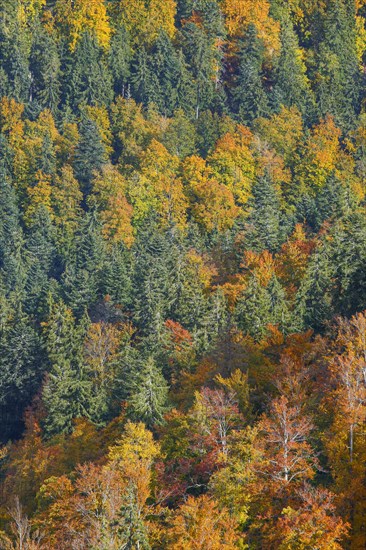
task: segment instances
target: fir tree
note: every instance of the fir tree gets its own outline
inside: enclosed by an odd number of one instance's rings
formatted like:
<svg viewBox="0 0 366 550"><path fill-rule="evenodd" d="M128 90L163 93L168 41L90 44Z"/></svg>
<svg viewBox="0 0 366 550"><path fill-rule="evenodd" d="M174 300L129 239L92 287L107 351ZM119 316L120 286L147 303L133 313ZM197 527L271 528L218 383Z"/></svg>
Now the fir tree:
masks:
<svg viewBox="0 0 366 550"><path fill-rule="evenodd" d="M2 422L2 429L1 440L4 441L17 435L22 426L22 419L25 408L30 405L32 399L40 385L42 373L42 357L40 340L29 318L18 305L18 311L8 311L8 321L0 329L0 414ZM2 301L1 308L7 305Z"/></svg>
<svg viewBox="0 0 366 550"><path fill-rule="evenodd" d="M61 85L60 81L61 75L61 64L56 43L50 33L46 32L39 26L35 34L35 39L32 45L30 60L30 68L32 75L32 96L33 100L37 101L42 109L48 108L55 116L58 112L61 96Z"/></svg>
<svg viewBox="0 0 366 550"><path fill-rule="evenodd" d="M80 139L75 154L74 166L75 174L82 186L83 192L87 195L90 191L92 178L95 172L100 170L106 160L106 152L101 137L100 132L95 122L86 117L83 117L80 127Z"/></svg>
<svg viewBox="0 0 366 550"><path fill-rule="evenodd" d="M239 63L235 89L233 93L234 100L240 121L245 124L249 124L255 119L268 113L268 100L263 85L263 73L262 68L264 60L264 47L260 39L258 38L256 29L254 25L250 25L247 32L246 37L241 45L238 62Z"/></svg>
<svg viewBox="0 0 366 550"><path fill-rule="evenodd" d="M98 45L96 40L90 33L85 32L79 41L74 56L74 64L72 72L71 89L71 95L70 102L77 113L81 105L107 105L111 102L113 95L112 79L107 62L106 56Z"/></svg>
<svg viewBox="0 0 366 550"><path fill-rule="evenodd" d="M136 492L136 488L132 482L130 482L123 496L123 503L120 510L119 519L119 534L121 538L121 547L127 550L137 548L143 550L150 550L151 547L149 543L147 529L142 519Z"/></svg>
<svg viewBox="0 0 366 550"><path fill-rule="evenodd" d="M129 415L134 419L142 421L149 427L162 423L164 414L167 410L168 388L167 384L160 370L155 363L154 359L150 356L146 360L142 360L138 372L133 372L129 382L129 395L128 399L129 411Z"/></svg>
<svg viewBox="0 0 366 550"><path fill-rule="evenodd" d="M90 418L90 412L93 406L92 383L88 376L88 372L83 360L82 350L87 328L88 321L86 317L77 325L71 311L61 302L54 306L51 316L46 327L45 342L50 368L43 390L43 399L47 412L45 423L45 429L48 436L71 432L74 419L83 417Z"/></svg>
<svg viewBox="0 0 366 550"><path fill-rule="evenodd" d="M355 34L355 21L354 4L345 0L331 0L327 9L327 14L323 21L323 39L319 46L317 58L319 75L317 79L316 91L321 115L325 116L328 112L334 115L336 121L342 128L349 129L353 124L359 108L360 92L360 75L357 57Z"/></svg>
<svg viewBox="0 0 366 550"><path fill-rule="evenodd" d="M314 330L321 331L324 327L324 323L333 316L334 310L333 302L334 282L334 268L329 260L327 248L323 247L315 252L310 262L306 273L296 297L295 318L301 320L303 329L313 328Z"/></svg>
<svg viewBox="0 0 366 550"><path fill-rule="evenodd" d="M278 107L282 105L289 107L296 106L302 114L305 120L309 123L314 122L315 110L315 99L311 90L310 84L306 74L306 67L303 61L302 56L297 37L290 19L288 16L283 19L281 26L281 51L275 73L276 81L273 92L274 103Z"/></svg>
<svg viewBox="0 0 366 550"><path fill-rule="evenodd" d="M102 271L104 266L105 252L105 247L101 232L101 225L93 212L86 215L75 236L76 246L72 256L68 259L62 279L63 289L68 303L76 314L80 315L97 302L102 284Z"/></svg>
<svg viewBox="0 0 366 550"><path fill-rule="evenodd" d="M271 312L273 305L271 298L266 288L261 285L257 277L254 275L250 279L246 289L241 295L235 310L235 317L238 327L246 334L248 334L259 341L265 337L267 333L267 326L272 320Z"/></svg>
<svg viewBox="0 0 366 550"><path fill-rule="evenodd" d="M249 218L249 222L252 226L248 239L248 244L260 251L266 249L272 252L276 251L282 240L281 213L281 206L280 191L271 179L267 171L263 176L260 177L254 185L252 190L253 196L251 203L252 210Z"/></svg>
<svg viewBox="0 0 366 550"><path fill-rule="evenodd" d="M117 96L121 95L125 98L128 94L129 83L131 74L131 64L133 56L133 52L130 43L130 37L124 27L119 27L112 37L111 43L109 64L112 72L114 87L114 91Z"/></svg>

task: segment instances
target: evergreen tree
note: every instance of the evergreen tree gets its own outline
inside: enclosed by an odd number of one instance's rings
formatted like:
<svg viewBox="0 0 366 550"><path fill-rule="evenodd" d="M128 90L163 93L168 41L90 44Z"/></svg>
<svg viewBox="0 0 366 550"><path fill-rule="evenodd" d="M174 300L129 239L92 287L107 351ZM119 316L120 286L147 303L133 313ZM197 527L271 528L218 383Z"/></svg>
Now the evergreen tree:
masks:
<svg viewBox="0 0 366 550"><path fill-rule="evenodd" d="M85 32L82 37L78 42L73 59L74 63L72 72L70 89L71 93L70 102L76 113L82 105L109 105L112 100L113 96L112 76L109 69L106 57L103 51L98 45L96 39L89 32Z"/></svg>
<svg viewBox="0 0 366 550"><path fill-rule="evenodd" d="M30 405L32 399L40 385L43 367L40 340L29 318L18 305L18 311L12 311L7 305L1 296L1 310L4 306L8 308L7 322L0 327L0 414L2 426L1 440L5 442L10 438L17 436L22 426L23 413L26 407Z"/></svg>
<svg viewBox="0 0 366 550"><path fill-rule="evenodd" d="M137 548L141 550L150 550L151 548L149 542L147 529L142 519L135 487L133 483L130 482L123 496L123 503L120 510L119 529L118 529L121 539L120 543L122 548L127 550Z"/></svg>
<svg viewBox="0 0 366 550"><path fill-rule="evenodd" d="M325 220L339 219L348 214L357 207L358 200L347 182L341 180L337 174L333 173L328 178L325 185L317 196L314 202L314 213L315 229L319 230Z"/></svg>
<svg viewBox="0 0 366 550"><path fill-rule="evenodd" d="M274 87L273 94L274 102L278 109L281 105L288 107L296 106L308 123L313 123L315 114L315 99L311 90L310 84L306 74L306 67L303 61L301 52L296 34L289 16L283 18L281 25L281 51L275 73L276 82Z"/></svg>
<svg viewBox="0 0 366 550"><path fill-rule="evenodd" d="M71 311L61 302L54 306L49 320L46 326L45 343L50 369L43 390L43 399L47 412L45 423L46 435L51 436L71 431L73 419L84 417L89 418L93 405L92 384L83 360L83 344L86 334L88 321L86 317L77 325Z"/></svg>
<svg viewBox="0 0 366 550"><path fill-rule="evenodd" d="M171 41L165 32L161 32L158 37L155 43L148 62L150 71L151 84L149 90L147 101L155 104L160 112L166 116L172 115L177 106L177 87L179 79L180 66L178 58Z"/></svg>
<svg viewBox="0 0 366 550"><path fill-rule="evenodd" d="M83 117L80 126L80 139L75 154L74 166L75 174L80 183L85 194L89 194L91 187L91 182L95 171L99 171L105 162L106 160L106 153L97 124L88 117Z"/></svg>
<svg viewBox="0 0 366 550"><path fill-rule="evenodd" d="M105 247L101 232L101 225L93 212L86 215L75 236L76 245L72 255L68 260L62 279L64 293L68 304L70 304L73 310L77 315L81 315L85 310L95 305L100 295L105 256Z"/></svg>
<svg viewBox="0 0 366 550"><path fill-rule="evenodd" d="M267 326L272 320L271 310L273 305L269 294L266 288L261 285L256 275L251 277L245 290L241 295L235 309L235 320L240 330L259 341L265 337L267 333Z"/></svg>
<svg viewBox="0 0 366 550"><path fill-rule="evenodd" d="M30 87L31 83L29 67L29 53L28 42L24 27L21 26L17 16L12 19L8 19L5 15L1 18L0 27L0 42L2 47L1 62L2 67L7 77L11 97L22 103L27 103L30 98Z"/></svg>
<svg viewBox="0 0 366 550"><path fill-rule="evenodd" d="M116 30L112 38L111 43L109 64L113 78L114 87L114 91L117 96L121 95L125 98L128 94L129 84L131 73L131 65L133 54L128 33L123 26Z"/></svg>
<svg viewBox="0 0 366 550"><path fill-rule="evenodd" d="M276 276L273 276L268 285L267 290L270 301L270 324L278 326L280 331L285 334L292 328L291 325L292 320L287 299L286 298L286 294L284 289Z"/></svg>
<svg viewBox="0 0 366 550"><path fill-rule="evenodd" d="M366 309L366 279L365 275L366 257L366 228L364 211L355 211L340 219L335 222L331 230L331 240L328 244L329 249L328 254L332 266L334 270L334 295L333 302L336 311L343 315L350 316L357 312Z"/></svg>
<svg viewBox="0 0 366 550"><path fill-rule="evenodd" d="M163 416L167 409L168 391L168 386L160 370L157 366L153 358L151 356L146 359L141 361L140 367L138 371L133 373L129 381L129 395L128 399L129 411L129 415L136 420L142 421L149 427L156 425L161 424L163 420Z"/></svg>
<svg viewBox="0 0 366 550"><path fill-rule="evenodd" d="M56 275L56 249L55 245L56 235L55 230L52 224L48 210L41 205L35 213L33 221L26 239L26 248L28 252L28 261L29 267L27 275L26 288L26 292L27 298L25 306L29 313L38 314L42 317L46 310L46 303L49 287L49 279Z"/></svg>
<svg viewBox="0 0 366 550"><path fill-rule="evenodd" d="M324 246L314 253L308 266L306 273L296 297L295 318L299 320L303 329L312 328L317 331L321 331L324 327L324 323L333 316L334 312L333 302L334 282L334 267L329 260L327 248Z"/></svg>
<svg viewBox="0 0 366 550"><path fill-rule="evenodd" d="M267 172L260 177L254 185L252 190L253 196L251 200L251 213L249 219L251 225L248 238L248 244L259 251L267 249L271 252L276 251L282 240L281 213L281 203L280 192L272 180Z"/></svg>
<svg viewBox="0 0 366 550"><path fill-rule="evenodd" d="M215 57L215 49L212 43L212 38L208 36L204 30L194 23L187 23L182 30L183 38L183 51L190 71L194 79L193 86L195 98L194 107L196 119L198 119L201 110L209 109L213 101L215 93L215 78L214 69L216 60Z"/></svg>
<svg viewBox="0 0 366 550"><path fill-rule="evenodd" d="M248 29L245 39L242 43L240 49L238 63L238 73L236 79L236 85L233 93L234 101L240 121L245 124L249 124L255 119L268 113L268 100L263 85L263 72L262 68L264 60L264 47L262 42L258 37L256 27L251 24Z"/></svg>
<svg viewBox="0 0 366 550"><path fill-rule="evenodd" d="M355 10L354 3L347 0L330 0L323 22L323 39L319 45L317 58L317 62L319 74L316 89L321 116L331 113L340 127L348 129L354 124L356 114L359 110L360 90L360 75L356 49Z"/></svg>
<svg viewBox="0 0 366 550"><path fill-rule="evenodd" d="M24 237L22 229L20 225L20 216L15 192L10 183L9 179L3 164L0 168L0 217L1 221L0 228L0 268L5 284L6 292L16 292L20 300L24 289L26 273L26 255L24 249Z"/></svg>
<svg viewBox="0 0 366 550"><path fill-rule="evenodd" d="M35 34L35 40L33 41L30 59L30 69L32 76L31 96L33 100L37 101L42 109L50 109L53 114L57 114L61 96L61 85L60 81L61 75L61 64L56 43L52 36L49 32L44 31L41 27L37 27Z"/></svg>
<svg viewBox="0 0 366 550"><path fill-rule="evenodd" d="M109 296L113 304L123 307L127 307L131 305L132 295L132 290L131 273L132 269L131 262L131 255L126 249L123 244L118 244L113 247L106 259L102 283L102 291L104 296Z"/></svg>

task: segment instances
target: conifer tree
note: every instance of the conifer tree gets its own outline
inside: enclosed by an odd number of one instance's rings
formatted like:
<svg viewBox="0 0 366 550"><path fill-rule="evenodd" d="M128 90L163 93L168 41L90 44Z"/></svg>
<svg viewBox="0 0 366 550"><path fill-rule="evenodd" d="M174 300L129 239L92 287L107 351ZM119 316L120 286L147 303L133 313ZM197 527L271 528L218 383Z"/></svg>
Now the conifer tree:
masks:
<svg viewBox="0 0 366 550"><path fill-rule="evenodd" d="M73 59L74 63L72 71L71 90L70 102L77 113L81 105L109 105L112 99L113 88L112 85L112 77L107 62L106 55L98 45L95 37L88 32L85 32L77 45Z"/></svg>
<svg viewBox="0 0 366 550"><path fill-rule="evenodd" d="M141 516L141 513L137 499L136 490L133 483L130 481L123 496L123 503L120 509L119 518L118 522L119 526L118 531L119 531L122 547L127 549L138 548L142 550L150 550L151 548L149 542L147 529Z"/></svg>
<svg viewBox="0 0 366 550"><path fill-rule="evenodd" d="M90 412L92 408L92 383L88 376L87 370L83 360L82 349L87 329L88 319L85 318L77 325L71 311L62 303L55 304L45 330L45 343L50 369L43 390L43 401L47 411L45 425L46 435L51 436L72 431L73 420L83 417L90 418Z"/></svg>
<svg viewBox="0 0 366 550"><path fill-rule="evenodd" d="M258 178L252 189L253 198L251 200L252 211L249 218L249 222L252 226L249 234L249 244L259 251L267 249L271 252L276 251L282 240L281 213L281 203L280 192L278 188L271 178L267 171L264 175Z"/></svg>
<svg viewBox="0 0 366 550"><path fill-rule="evenodd" d="M81 315L88 308L95 304L99 296L102 283L101 280L105 257L105 247L101 232L101 226L93 211L86 215L75 236L75 248L72 254L68 260L62 277L63 289L68 302L76 314Z"/></svg>
<svg viewBox="0 0 366 550"><path fill-rule="evenodd" d="M49 286L49 278L56 276L56 250L55 243L56 235L48 210L41 205L36 211L26 241L26 248L28 252L28 261L29 267L27 275L26 288L27 297L26 306L28 311L42 315L42 311L44 308Z"/></svg>
<svg viewBox="0 0 366 550"><path fill-rule="evenodd" d="M20 225L20 216L15 192L13 187L11 186L9 177L3 163L0 167L0 217L2 221L0 225L0 267L7 292L17 291L19 300L21 297L21 293L24 288L26 273L26 255L24 251L24 237L22 229Z"/></svg>
<svg viewBox="0 0 366 550"><path fill-rule="evenodd" d="M306 75L306 67L302 58L302 53L299 46L298 39L294 30L292 22L288 16L284 16L281 26L281 51L275 73L276 81L273 92L273 98L276 106L297 107L307 122L310 123L314 121L315 109L315 99L311 90L309 81Z"/></svg>
<svg viewBox="0 0 366 550"><path fill-rule="evenodd" d="M0 413L2 424L1 440L4 441L17 435L22 427L22 419L25 408L30 405L32 399L40 385L42 373L42 364L41 343L29 317L24 313L19 305L17 311L8 311L9 319L0 329ZM1 302L1 309L6 303Z"/></svg>
<svg viewBox="0 0 366 550"><path fill-rule="evenodd" d="M58 52L57 44L50 33L46 32L41 28L37 28L35 35L35 39L33 43L30 58L30 69L32 76L32 84L31 89L32 99L38 102L42 109L50 109L54 116L57 114L61 96L61 85L60 81L61 75L61 64Z"/></svg>
<svg viewBox="0 0 366 550"><path fill-rule="evenodd" d="M88 117L83 117L80 127L80 139L75 154L74 166L75 174L80 183L85 194L89 194L91 187L91 182L95 171L100 170L106 160L106 153L97 124Z"/></svg>
<svg viewBox="0 0 366 550"><path fill-rule="evenodd" d="M254 274L249 281L247 287L241 295L235 309L235 316L238 327L245 333L260 341L263 337L264 338L267 332L267 325L272 322L271 311L272 304L270 296L266 288L261 285L257 277Z"/></svg>
<svg viewBox="0 0 366 550"><path fill-rule="evenodd" d="M130 374L128 403L129 407L129 414L132 418L143 422L149 427L156 425L161 424L163 420L163 416L167 409L168 387L166 382L160 370L151 356L146 359L142 359L138 370Z"/></svg>
<svg viewBox="0 0 366 550"><path fill-rule="evenodd" d="M131 65L133 53L130 43L130 38L128 33L122 25L121 27L116 30L112 37L109 58L110 56L109 63L113 77L114 91L117 96L120 95L124 97L128 95L131 72Z"/></svg>
<svg viewBox="0 0 366 550"><path fill-rule="evenodd" d="M355 28L355 8L354 3L347 0L330 0L326 15L323 20L323 39L319 46L317 60L319 75L316 88L317 97L322 117L331 112L336 121L342 128L349 129L354 122L355 116L359 109L360 91L360 75L356 49Z"/></svg>
<svg viewBox="0 0 366 550"><path fill-rule="evenodd" d="M318 331L323 329L326 320L332 318L334 312L333 299L334 285L333 281L334 275L334 267L331 263L328 254L327 248L324 246L316 251L311 260L297 295L297 301L295 311L295 318L301 320L303 329L312 328Z"/></svg>
<svg viewBox="0 0 366 550"><path fill-rule="evenodd" d="M238 72L236 80L236 86L233 94L237 112L240 121L245 124L249 124L255 119L259 117L264 116L268 113L268 100L263 85L263 72L262 68L264 60L264 47L262 42L258 37L256 27L252 23L248 28L245 39L241 44L238 61Z"/></svg>

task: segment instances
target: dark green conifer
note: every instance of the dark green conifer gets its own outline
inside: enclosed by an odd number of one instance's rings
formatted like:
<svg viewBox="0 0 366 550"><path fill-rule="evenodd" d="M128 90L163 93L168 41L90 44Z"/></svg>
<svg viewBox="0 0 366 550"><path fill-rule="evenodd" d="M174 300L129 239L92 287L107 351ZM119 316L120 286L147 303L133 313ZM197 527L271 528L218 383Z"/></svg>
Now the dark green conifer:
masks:
<svg viewBox="0 0 366 550"><path fill-rule="evenodd" d="M252 23L248 29L246 36L241 45L239 55L238 64L239 62L236 84L233 94L235 106L240 121L245 124L249 124L255 119L261 116L268 114L268 99L263 84L263 75L264 47L262 42L258 37L256 27Z"/></svg>

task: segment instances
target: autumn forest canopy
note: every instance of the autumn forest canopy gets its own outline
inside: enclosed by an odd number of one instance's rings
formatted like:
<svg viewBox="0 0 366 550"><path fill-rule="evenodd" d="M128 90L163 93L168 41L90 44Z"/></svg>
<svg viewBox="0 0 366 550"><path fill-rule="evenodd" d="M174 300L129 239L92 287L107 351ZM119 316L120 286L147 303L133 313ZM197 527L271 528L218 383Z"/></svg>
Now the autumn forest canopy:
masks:
<svg viewBox="0 0 366 550"><path fill-rule="evenodd" d="M365 550L366 539L366 1L357 0L0 0L0 550Z"/></svg>

